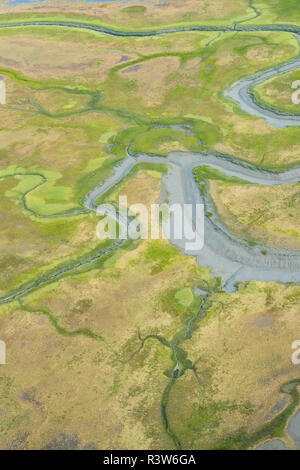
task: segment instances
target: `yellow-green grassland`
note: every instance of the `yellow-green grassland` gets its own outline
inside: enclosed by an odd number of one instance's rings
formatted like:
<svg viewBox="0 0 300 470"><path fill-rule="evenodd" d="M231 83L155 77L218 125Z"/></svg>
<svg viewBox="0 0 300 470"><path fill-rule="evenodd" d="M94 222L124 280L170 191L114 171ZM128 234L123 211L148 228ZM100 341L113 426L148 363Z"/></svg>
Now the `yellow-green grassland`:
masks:
<svg viewBox="0 0 300 470"><path fill-rule="evenodd" d="M46 1L16 5L0 5L0 74L6 85L6 104L0 104L0 340L6 343L7 362L0 366L0 449L251 449L270 438L280 438L288 448L296 447L286 431L288 422L299 406L300 367L291 362L292 343L300 337L300 285L258 281L240 282L235 292L225 292L223 280L209 267L197 264L196 258L182 253L167 240L129 240L115 247L112 241L100 241L96 235L97 215L84 205L86 195L112 175L115 166L123 163L128 155L150 154L163 157L173 151L208 152L275 173L299 166L300 143L298 126L276 128L261 118L248 114L223 94L236 81L299 56L299 40L291 31L254 29L263 25L300 25L299 0L178 0L162 2L93 2ZM277 249L300 250L300 182L268 187L231 180L211 170L201 174L219 216L226 228L253 246L259 244ZM147 208L169 197L161 192L162 182L170 170L167 164L140 163L101 199L115 204L120 196L127 196L128 204L143 203ZM300 78L299 69L254 86L251 91L257 102L280 113L300 114L300 107L291 102L292 83ZM31 21L69 22L111 29L116 33L153 32L166 28L175 28L171 34L119 35L61 25L24 25ZM225 31L176 30L196 26L228 27ZM236 29L248 25L249 31Z"/></svg>

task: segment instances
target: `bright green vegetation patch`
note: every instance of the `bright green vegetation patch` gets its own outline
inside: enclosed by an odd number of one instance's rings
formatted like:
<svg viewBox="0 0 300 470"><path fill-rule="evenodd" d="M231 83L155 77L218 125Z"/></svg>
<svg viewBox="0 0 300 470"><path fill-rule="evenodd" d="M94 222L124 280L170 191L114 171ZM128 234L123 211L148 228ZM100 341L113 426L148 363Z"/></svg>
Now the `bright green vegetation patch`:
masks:
<svg viewBox="0 0 300 470"><path fill-rule="evenodd" d="M72 12L56 13L27 13L1 14L1 21L4 23L9 23L29 21L69 21L102 26L118 30L129 29L133 31L138 30L149 30L158 28L162 26L174 27L201 24L211 24L224 25L231 24L237 17L249 17L246 11L247 7L247 0L240 0L239 4L234 0L228 0L222 9L217 10L205 3L196 6L189 2L185 12L172 3L164 5L164 8L160 8L161 14L157 15L157 5L155 10L151 4L147 8L142 5L136 5L122 8L122 2L113 2L119 4L119 9L113 8L110 9L111 3L100 3L99 6L102 10L100 16L91 16L89 11L77 13ZM140 20L138 24L134 21L137 17ZM211 14L207 13L208 7Z"/></svg>
<svg viewBox="0 0 300 470"><path fill-rule="evenodd" d="M210 188L210 192L215 204L217 211L225 224L229 229L248 241L256 242L266 246L272 246L281 249L290 249L295 250L299 249L300 229L299 220L297 216L299 209L299 203L300 195L298 183L284 185L268 186L253 184L234 184L226 182L216 182L211 181Z"/></svg>
<svg viewBox="0 0 300 470"><path fill-rule="evenodd" d="M190 306L194 299L194 297L191 288L185 288L178 290L174 296L176 301L183 306L186 307Z"/></svg>

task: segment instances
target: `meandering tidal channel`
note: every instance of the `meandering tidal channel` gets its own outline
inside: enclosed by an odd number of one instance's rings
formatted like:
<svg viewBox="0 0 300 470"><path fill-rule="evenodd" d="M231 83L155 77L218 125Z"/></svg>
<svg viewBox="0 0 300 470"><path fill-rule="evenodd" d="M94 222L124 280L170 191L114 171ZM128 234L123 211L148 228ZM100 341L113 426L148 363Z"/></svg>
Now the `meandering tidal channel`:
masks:
<svg viewBox="0 0 300 470"><path fill-rule="evenodd" d="M229 231L219 218L210 197L201 194L193 175L193 169L198 166L207 165L217 169L231 176L236 176L253 183L265 185L285 184L300 181L300 167L280 173L263 171L243 161L219 155L210 155L188 152L172 152L166 158L147 155L132 155L129 151L127 157L115 170L112 176L86 196L85 205L88 210L96 210L95 201L128 174L135 164L140 162L163 163L169 164L170 170L163 180L171 204L176 203L204 204L207 209L214 216L205 218L205 243L203 249L188 254L196 256L199 265L211 267L214 274L222 277L225 289L229 292L233 291L237 282L252 280L286 282L300 282L300 251L281 250L258 245L251 247L244 241ZM300 67L300 57L279 66L277 65L267 70L238 81L225 92L226 97L235 101L245 111L255 116L261 117L275 127L296 126L300 125L300 115L291 116L265 108L254 100L250 90L253 85ZM300 27L287 25L241 26L235 25L226 27L198 26L168 28L152 31L139 31L135 32L115 30L95 25L71 22L49 21L32 21L28 22L0 24L0 28L12 28L28 26L48 26L75 28L92 30L104 34L123 37L145 37L191 31L217 31L226 32L239 31L243 32L260 31L282 31L295 34L300 42ZM19 295L15 291L13 294L0 298L0 303L15 299ZM174 240L170 240L183 251L186 241ZM24 289L20 289L20 295L24 294ZM91 261L87 258L86 263Z"/></svg>

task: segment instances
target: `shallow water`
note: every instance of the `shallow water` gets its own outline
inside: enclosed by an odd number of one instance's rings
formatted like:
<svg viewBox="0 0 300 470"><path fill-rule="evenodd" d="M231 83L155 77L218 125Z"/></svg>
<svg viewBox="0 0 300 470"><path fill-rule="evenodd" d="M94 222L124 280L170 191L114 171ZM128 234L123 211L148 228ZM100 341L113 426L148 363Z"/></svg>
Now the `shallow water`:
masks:
<svg viewBox="0 0 300 470"><path fill-rule="evenodd" d="M298 412L290 419L288 424L287 431L288 435L292 438L295 443L297 451L298 450L300 450L300 410L298 410Z"/></svg>
<svg viewBox="0 0 300 470"><path fill-rule="evenodd" d="M283 441L277 439L273 439L275 440L268 441L262 445L256 448L256 450L285 450L286 448L286 447Z"/></svg>

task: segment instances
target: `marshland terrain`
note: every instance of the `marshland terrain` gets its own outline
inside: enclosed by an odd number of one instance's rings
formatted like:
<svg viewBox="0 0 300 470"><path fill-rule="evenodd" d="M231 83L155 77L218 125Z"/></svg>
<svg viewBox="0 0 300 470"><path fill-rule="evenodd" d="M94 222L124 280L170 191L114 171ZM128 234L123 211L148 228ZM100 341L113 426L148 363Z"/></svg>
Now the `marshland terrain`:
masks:
<svg viewBox="0 0 300 470"><path fill-rule="evenodd" d="M6 104L0 106L0 181L1 201L0 339L7 344L7 365L0 365L0 447L23 449L43 448L156 449L243 449L256 447L274 437L290 449L300 444L297 436L300 370L291 360L293 342L299 338L300 268L300 194L299 135L300 107L291 102L292 83L299 78L300 11L297 0L247 1L220 0L175 2L162 6L155 2L74 3L49 1L40 4L0 5L0 73L6 84ZM98 241L96 204L116 201L126 194L129 204L141 202L147 206L159 202L200 202L206 205L204 249L191 254L174 240Z"/></svg>

